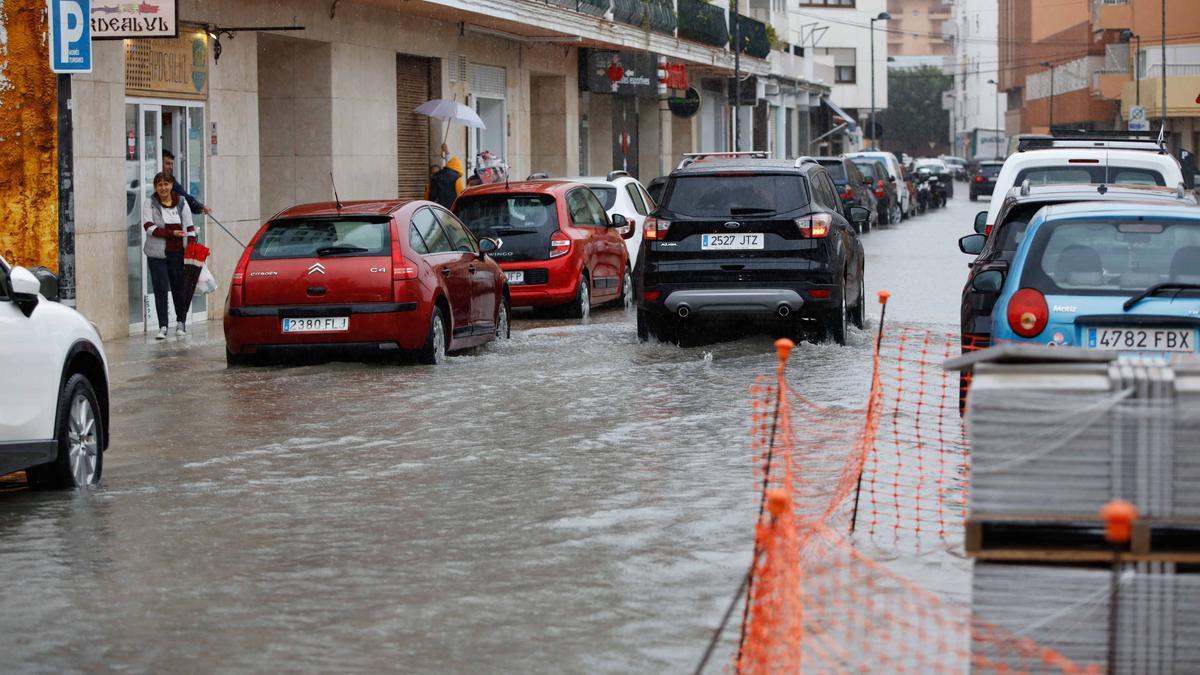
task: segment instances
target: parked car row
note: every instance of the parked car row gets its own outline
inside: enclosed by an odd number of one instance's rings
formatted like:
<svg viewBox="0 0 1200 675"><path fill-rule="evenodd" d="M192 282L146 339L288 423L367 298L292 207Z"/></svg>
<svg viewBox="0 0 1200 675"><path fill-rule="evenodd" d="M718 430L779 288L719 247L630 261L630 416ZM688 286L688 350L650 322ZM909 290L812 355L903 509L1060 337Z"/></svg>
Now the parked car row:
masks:
<svg viewBox="0 0 1200 675"><path fill-rule="evenodd" d="M960 239L960 250L974 257L962 295L961 327L964 352L998 343L1025 342L1056 346L1162 354L1197 351L1197 329L1200 325L1200 213L1194 193L1184 185L1180 164L1153 139L1120 132L1086 132L1023 141L994 175L994 193L988 210L977 214L973 233Z"/></svg>

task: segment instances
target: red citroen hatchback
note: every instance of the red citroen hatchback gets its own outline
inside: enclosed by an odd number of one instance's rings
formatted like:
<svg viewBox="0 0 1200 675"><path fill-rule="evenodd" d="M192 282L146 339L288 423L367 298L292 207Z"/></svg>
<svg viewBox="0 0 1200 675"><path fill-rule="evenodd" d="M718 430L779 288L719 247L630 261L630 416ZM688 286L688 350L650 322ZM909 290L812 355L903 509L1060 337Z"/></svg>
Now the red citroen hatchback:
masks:
<svg viewBox="0 0 1200 675"><path fill-rule="evenodd" d="M593 305L621 299L629 306L632 302L632 277L625 240L633 236L635 229L618 214L611 220L590 188L578 183L561 181L524 181L475 187L462 194L454 204L454 212L477 237L491 238L499 242L497 250L491 254L503 268L510 288L513 306L563 306L577 319L588 316Z"/></svg>
<svg viewBox="0 0 1200 675"><path fill-rule="evenodd" d="M233 274L224 320L228 364L240 364L263 352L314 347L357 347L416 350L425 363L441 363L447 353L509 336L509 300L506 279L498 264L488 256L498 242L476 239L454 215L434 203L423 201L363 201L301 205L281 211L260 229L242 255Z"/></svg>

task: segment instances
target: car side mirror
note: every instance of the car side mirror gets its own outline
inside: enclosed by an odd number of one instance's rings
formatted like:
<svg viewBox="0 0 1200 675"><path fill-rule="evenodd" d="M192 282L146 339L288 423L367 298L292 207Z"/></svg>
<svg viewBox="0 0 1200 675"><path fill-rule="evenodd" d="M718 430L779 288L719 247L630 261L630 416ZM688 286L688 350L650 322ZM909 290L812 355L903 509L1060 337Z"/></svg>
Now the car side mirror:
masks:
<svg viewBox="0 0 1200 675"><path fill-rule="evenodd" d="M858 206L850 206L850 220L857 224L863 224L869 222L870 216L870 210L864 207Z"/></svg>
<svg viewBox="0 0 1200 675"><path fill-rule="evenodd" d="M997 270L987 270L974 276L972 283L972 289L977 292L989 294L996 294L1000 292L1003 286L1004 281L1004 277L1003 273Z"/></svg>
<svg viewBox="0 0 1200 675"><path fill-rule="evenodd" d="M893 184L897 182L897 180L895 176L890 176L889 178L889 182L893 183Z"/></svg>
<svg viewBox="0 0 1200 675"><path fill-rule="evenodd" d="M32 268L31 272L38 280L40 284L40 292L41 296L50 301L55 302L59 301L59 289L58 279L54 273L44 266Z"/></svg>
<svg viewBox="0 0 1200 675"><path fill-rule="evenodd" d="M610 219L611 227L617 229L623 239L630 239L635 233L635 228L630 220L621 214L613 214Z"/></svg>
<svg viewBox="0 0 1200 675"><path fill-rule="evenodd" d="M492 253L500 248L500 242L492 238L481 238L479 241L479 250L481 255Z"/></svg>
<svg viewBox="0 0 1200 675"><path fill-rule="evenodd" d="M33 273L23 267L18 266L12 268L9 273L9 291L13 300L27 317L31 315L39 300L40 283Z"/></svg>
<svg viewBox="0 0 1200 675"><path fill-rule="evenodd" d="M981 235L987 235L987 219L988 211L981 211L976 214L974 221L974 232Z"/></svg>
<svg viewBox="0 0 1200 675"><path fill-rule="evenodd" d="M972 234L960 238L958 244L961 252L970 255L977 255L982 251L987 240L986 236L981 234Z"/></svg>

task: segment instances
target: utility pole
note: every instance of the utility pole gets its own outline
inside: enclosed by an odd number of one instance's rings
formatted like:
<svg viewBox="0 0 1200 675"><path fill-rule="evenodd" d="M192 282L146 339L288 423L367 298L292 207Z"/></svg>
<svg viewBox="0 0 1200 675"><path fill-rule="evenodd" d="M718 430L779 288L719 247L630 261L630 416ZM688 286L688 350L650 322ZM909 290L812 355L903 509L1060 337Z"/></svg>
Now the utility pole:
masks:
<svg viewBox="0 0 1200 675"><path fill-rule="evenodd" d="M878 149L876 129L875 124L876 102L875 69L874 46L873 28L876 21L884 21L888 20L892 17L886 10L869 20L871 83L871 106L868 132L871 136L871 147L876 150Z"/></svg>
<svg viewBox="0 0 1200 675"><path fill-rule="evenodd" d="M735 69L733 81L735 90L734 101L734 115L733 148L734 152L740 152L740 119L741 97L740 60L741 44L740 19L738 4L741 0L732 0L732 6L734 30L734 62Z"/></svg>
<svg viewBox="0 0 1200 675"><path fill-rule="evenodd" d="M1161 111L1162 127L1165 140L1165 132L1167 124L1167 46L1167 37L1166 0L1161 0L1161 10L1162 14L1161 21L1161 55L1162 61L1161 84Z"/></svg>
<svg viewBox="0 0 1200 675"><path fill-rule="evenodd" d="M999 82L994 79L988 79L987 84L996 85L996 99L995 103L996 111L996 128L1000 135L996 140L995 144L995 159L1000 160L1000 147L1004 137L1006 136L1006 127L1001 127L1000 114L1000 94L1001 92Z"/></svg>

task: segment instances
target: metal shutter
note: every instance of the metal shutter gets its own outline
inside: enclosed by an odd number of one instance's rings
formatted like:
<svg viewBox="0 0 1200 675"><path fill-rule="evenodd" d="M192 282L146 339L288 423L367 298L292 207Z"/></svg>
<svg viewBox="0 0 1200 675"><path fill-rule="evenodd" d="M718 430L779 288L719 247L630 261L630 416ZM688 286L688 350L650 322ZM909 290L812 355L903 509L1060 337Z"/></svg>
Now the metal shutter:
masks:
<svg viewBox="0 0 1200 675"><path fill-rule="evenodd" d="M471 63L469 67L470 73L470 84L471 92L477 95L487 95L502 98L506 98L506 70L502 67L491 66Z"/></svg>
<svg viewBox="0 0 1200 675"><path fill-rule="evenodd" d="M430 78L431 60L427 58L397 55L397 90L398 198L422 198L428 181L431 159L429 155L430 141L430 120L425 116L416 114L412 111L431 97Z"/></svg>

